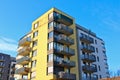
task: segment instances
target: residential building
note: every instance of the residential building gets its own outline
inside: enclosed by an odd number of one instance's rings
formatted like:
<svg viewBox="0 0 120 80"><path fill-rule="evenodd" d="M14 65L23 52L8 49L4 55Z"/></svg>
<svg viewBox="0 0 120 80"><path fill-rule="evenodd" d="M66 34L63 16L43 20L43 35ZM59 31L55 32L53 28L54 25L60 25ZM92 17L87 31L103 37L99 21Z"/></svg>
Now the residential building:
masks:
<svg viewBox="0 0 120 80"><path fill-rule="evenodd" d="M16 59L15 57L11 57L11 61L10 68L9 80L15 80L14 76L15 72Z"/></svg>
<svg viewBox="0 0 120 80"><path fill-rule="evenodd" d="M105 51L106 52L103 40L99 38L92 32L80 26L75 23L75 19L69 15L55 8L52 8L47 12L37 19L32 23L32 28L30 32L19 40L18 53L17 57L16 58L17 61L15 75L16 80L91 80L95 79L95 80L99 79L103 77L108 77L109 75L108 73L107 75L108 68L106 55ZM104 58L106 60L103 62ZM106 72L103 74L101 73Z"/></svg>
<svg viewBox="0 0 120 80"><path fill-rule="evenodd" d="M13 61L13 57L10 56L10 55L2 53L0 53L0 80L13 80L15 79L10 79L10 74L11 76L10 72L11 74L11 64ZM15 62L15 57L14 60ZM14 78L14 77L13 76L13 78Z"/></svg>
<svg viewBox="0 0 120 80"><path fill-rule="evenodd" d="M105 45L104 41L96 36L96 34L85 28L77 24L76 23L77 31L77 36L78 52L79 56L78 57L78 62L79 60L78 64L80 65L78 65L80 73L80 78L81 76L80 80L95 80L103 78L109 77L109 74L107 61L106 52Z"/></svg>

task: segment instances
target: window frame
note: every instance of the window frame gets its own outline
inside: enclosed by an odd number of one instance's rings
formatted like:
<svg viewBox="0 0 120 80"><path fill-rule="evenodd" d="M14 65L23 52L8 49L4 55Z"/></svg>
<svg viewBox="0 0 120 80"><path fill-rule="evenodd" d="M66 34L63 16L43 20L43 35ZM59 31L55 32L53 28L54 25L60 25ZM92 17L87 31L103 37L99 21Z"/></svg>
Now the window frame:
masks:
<svg viewBox="0 0 120 80"><path fill-rule="evenodd" d="M38 35L38 30L33 33L33 38L37 37Z"/></svg>

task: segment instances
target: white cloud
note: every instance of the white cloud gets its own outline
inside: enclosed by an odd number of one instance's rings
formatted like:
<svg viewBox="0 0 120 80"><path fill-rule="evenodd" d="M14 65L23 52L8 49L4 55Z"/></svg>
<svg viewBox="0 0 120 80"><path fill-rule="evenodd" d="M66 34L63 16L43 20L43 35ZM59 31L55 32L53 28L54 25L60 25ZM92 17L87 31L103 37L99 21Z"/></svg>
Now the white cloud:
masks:
<svg viewBox="0 0 120 80"><path fill-rule="evenodd" d="M119 31L120 30L119 26L120 28L120 23L119 25L120 21L111 19L108 18L108 19L103 20L103 23L113 29L117 31Z"/></svg>
<svg viewBox="0 0 120 80"><path fill-rule="evenodd" d="M12 39L0 36L0 52L10 52L8 51L12 52L16 52L17 46L17 41L16 41Z"/></svg>

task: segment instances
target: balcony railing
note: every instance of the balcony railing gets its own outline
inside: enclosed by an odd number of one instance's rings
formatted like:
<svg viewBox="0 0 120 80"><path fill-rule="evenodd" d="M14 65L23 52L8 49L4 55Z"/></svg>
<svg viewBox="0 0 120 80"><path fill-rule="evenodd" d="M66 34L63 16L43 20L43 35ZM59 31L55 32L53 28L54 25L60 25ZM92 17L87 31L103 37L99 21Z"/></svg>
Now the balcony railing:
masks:
<svg viewBox="0 0 120 80"><path fill-rule="evenodd" d="M64 24L68 26L73 24L73 20L69 18L68 17L61 14L60 13L57 17L56 15L56 20L59 22Z"/></svg>
<svg viewBox="0 0 120 80"><path fill-rule="evenodd" d="M54 27L55 31L68 35L74 34L73 33L73 29L70 28L66 26L61 26L63 25Z"/></svg>
<svg viewBox="0 0 120 80"><path fill-rule="evenodd" d="M63 67L75 67L75 62L73 61L68 61L64 60L56 61L54 60L55 65Z"/></svg>
<svg viewBox="0 0 120 80"><path fill-rule="evenodd" d="M94 42L93 38L90 37L86 35L81 35L80 38L80 40L86 43L94 43Z"/></svg>
<svg viewBox="0 0 120 80"><path fill-rule="evenodd" d="M31 38L27 37L22 39L19 41L19 46L26 46L30 45L31 41Z"/></svg>
<svg viewBox="0 0 120 80"><path fill-rule="evenodd" d="M75 53L74 49L70 49L69 47L69 49L65 48L61 49L62 50L58 49L54 49L54 52L58 54L62 54L67 56L71 56L75 55Z"/></svg>
<svg viewBox="0 0 120 80"><path fill-rule="evenodd" d="M62 71L58 73L58 79L69 80L76 80L76 75L71 73L67 73Z"/></svg>
<svg viewBox="0 0 120 80"><path fill-rule="evenodd" d="M96 77L91 77L93 76L89 77L83 77L82 80L98 80L98 78Z"/></svg>
<svg viewBox="0 0 120 80"><path fill-rule="evenodd" d="M74 44L74 40L64 35L61 34L55 37L55 41L56 41L63 44L70 45Z"/></svg>
<svg viewBox="0 0 120 80"><path fill-rule="evenodd" d="M95 52L95 48L92 46L81 45L81 50L85 52L90 53Z"/></svg>
<svg viewBox="0 0 120 80"><path fill-rule="evenodd" d="M22 78L20 79L16 79L19 80L31 80L26 78Z"/></svg>
<svg viewBox="0 0 120 80"><path fill-rule="evenodd" d="M20 53L18 55L26 56L29 55L29 54L31 50L31 48L29 47L23 47L20 49L18 49L18 53Z"/></svg>
<svg viewBox="0 0 120 80"><path fill-rule="evenodd" d="M89 55L85 54L81 56L82 60L88 62L95 62L96 61L96 57L93 55Z"/></svg>
<svg viewBox="0 0 120 80"><path fill-rule="evenodd" d="M90 73L97 72L97 70L96 66L90 65L92 66L88 65L83 65L85 66L82 66L83 71L87 73Z"/></svg>
<svg viewBox="0 0 120 80"><path fill-rule="evenodd" d="M15 74L27 75L30 71L30 68L26 67L24 67L17 69L15 72Z"/></svg>
<svg viewBox="0 0 120 80"><path fill-rule="evenodd" d="M30 59L30 58L26 56L24 57L23 57L19 59L17 59L17 62L16 60L17 64L19 64L24 65L29 63Z"/></svg>

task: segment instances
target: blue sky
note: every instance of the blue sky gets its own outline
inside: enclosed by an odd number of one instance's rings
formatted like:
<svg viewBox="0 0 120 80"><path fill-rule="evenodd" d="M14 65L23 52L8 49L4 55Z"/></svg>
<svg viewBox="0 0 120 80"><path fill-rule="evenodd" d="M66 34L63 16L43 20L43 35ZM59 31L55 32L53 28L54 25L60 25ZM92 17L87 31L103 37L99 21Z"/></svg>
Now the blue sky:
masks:
<svg viewBox="0 0 120 80"><path fill-rule="evenodd" d="M115 70L120 69L120 50L120 26L120 0L75 0L77 1L73 0L0 0L0 52L8 53L9 54L13 56L16 56L16 51L19 38L26 34L26 33L30 31L32 21L33 21L44 13L48 10L53 7L55 7L67 13L75 18L77 23L93 31L94 32L105 41L106 45L108 60L110 70Z"/></svg>

